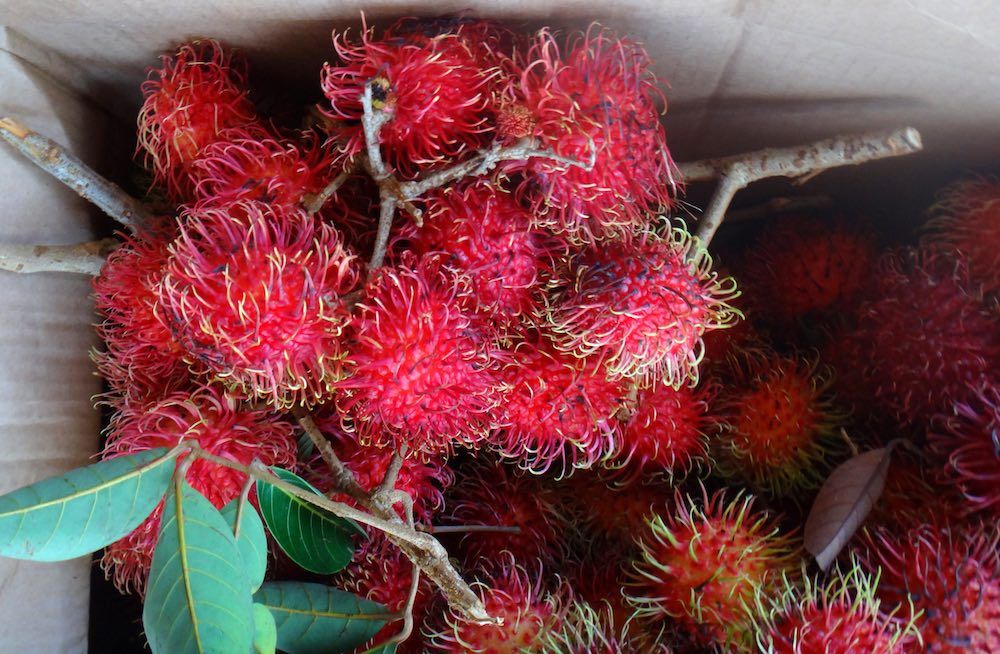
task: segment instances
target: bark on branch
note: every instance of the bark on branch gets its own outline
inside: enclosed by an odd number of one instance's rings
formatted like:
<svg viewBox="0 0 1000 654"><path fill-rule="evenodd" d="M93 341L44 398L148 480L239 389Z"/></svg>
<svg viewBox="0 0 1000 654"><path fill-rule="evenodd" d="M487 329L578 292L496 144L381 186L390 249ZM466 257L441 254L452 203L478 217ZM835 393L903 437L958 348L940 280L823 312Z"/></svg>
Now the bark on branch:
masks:
<svg viewBox="0 0 1000 654"><path fill-rule="evenodd" d="M0 243L0 270L4 270L19 273L56 272L67 272L95 276L100 273L107 256L120 243L112 238L98 241L67 245L24 245Z"/></svg>

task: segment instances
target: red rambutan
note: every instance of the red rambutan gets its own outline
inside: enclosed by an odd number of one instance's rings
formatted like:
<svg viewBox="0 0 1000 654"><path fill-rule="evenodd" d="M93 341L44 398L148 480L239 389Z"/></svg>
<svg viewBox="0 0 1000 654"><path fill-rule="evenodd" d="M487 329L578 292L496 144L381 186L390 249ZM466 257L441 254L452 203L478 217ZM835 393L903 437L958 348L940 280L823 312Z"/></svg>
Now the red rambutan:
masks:
<svg viewBox="0 0 1000 654"><path fill-rule="evenodd" d="M910 632L909 625L903 625L879 613L880 605L875 595L878 579L867 575L855 563L846 573L840 574L824 586L806 577L802 591L796 583L785 580L784 587L776 596L758 596L760 625L757 637L759 651L771 654L901 654Z"/></svg>
<svg viewBox="0 0 1000 654"><path fill-rule="evenodd" d="M500 401L502 387L498 379L495 346L463 308L469 304L467 279L443 268L437 258L424 258L412 266L406 263L394 268L380 268L367 286L357 307L349 349L351 376L341 384L347 394L340 398L342 409L353 421L364 443L408 445L413 452L449 452L456 444L477 445L494 427L493 411Z"/></svg>
<svg viewBox="0 0 1000 654"><path fill-rule="evenodd" d="M927 242L946 251L953 252L967 264L973 281L980 286L986 295L1000 296L1000 182L992 179L975 178L955 183L943 189L939 194L938 202L931 208L932 219L927 225L929 232Z"/></svg>
<svg viewBox="0 0 1000 654"><path fill-rule="evenodd" d="M340 235L334 228L306 215L303 210L242 200L223 208L196 207L183 214L180 236L172 243L163 281L158 290L162 320L187 351L190 361L204 368L230 388L280 407L315 404L325 399L343 375L342 332L350 317L341 299L357 285L358 276L353 257L345 252Z"/></svg>
<svg viewBox="0 0 1000 654"><path fill-rule="evenodd" d="M505 426L495 434L494 440L502 456L516 461L523 469L538 473L545 472L554 465L561 474L567 474L574 468L589 468L615 453L620 446L620 434L615 416L623 395L621 385L606 378L602 369L591 360L578 358L558 350L543 336L536 333L516 343L511 350L511 360L502 368L501 377L508 387L502 408Z"/></svg>
<svg viewBox="0 0 1000 654"><path fill-rule="evenodd" d="M324 65L321 86L331 105L325 111L333 136L351 158L364 148L361 97L366 83L372 81L373 108L391 113L391 119L381 128L380 139L387 163L403 177L412 178L424 167L438 164L486 144L491 127L491 80L499 71L484 67L470 44L461 35L445 33L422 39L396 38L375 39L371 30L365 29L358 44L348 41L346 34L334 35L334 46L341 61L339 65Z"/></svg>
<svg viewBox="0 0 1000 654"><path fill-rule="evenodd" d="M563 611L560 617L560 626L543 634L539 651L549 654L638 654L641 650L622 638L614 623L611 607L606 604L591 605L587 602L577 600L570 603Z"/></svg>
<svg viewBox="0 0 1000 654"><path fill-rule="evenodd" d="M875 262L876 250L872 235L842 221L832 224L819 219L790 215L769 223L758 239L753 256L749 258L744 285L748 290L746 297L753 301L754 314L766 321L787 324L808 316L842 307L856 296Z"/></svg>
<svg viewBox="0 0 1000 654"><path fill-rule="evenodd" d="M573 521L584 528L585 538L589 541L598 535L605 535L611 540L631 542L635 534L645 531L649 520L656 511L662 510L664 503L673 498L673 489L665 484L622 484L606 479L607 472L584 471L558 483L557 490L563 493L562 502L573 510Z"/></svg>
<svg viewBox="0 0 1000 654"><path fill-rule="evenodd" d="M292 425L270 411L241 408L236 401L213 387L202 387L194 391L173 393L157 401L124 403L111 422L103 458L107 459L160 447L172 447L183 441L195 441L209 453L246 465L257 459L267 466L295 466L296 446ZM143 592L158 533L162 505L130 534L106 549L101 565L122 592ZM198 458L189 467L186 476L188 482L219 509L239 495L246 477L243 473Z"/></svg>
<svg viewBox="0 0 1000 654"><path fill-rule="evenodd" d="M675 387L698 380L698 366L703 355L702 336L706 331L729 326L742 316L728 302L739 294L731 277L722 280L711 270L712 258L682 226L669 227L663 237L649 230L627 240L611 242L590 248L576 261L575 279L572 285L556 293L550 303L549 316L560 347L579 356L592 357L604 365L610 378L633 378L645 385L657 381Z"/></svg>
<svg viewBox="0 0 1000 654"><path fill-rule="evenodd" d="M670 205L675 172L655 103L662 98L648 55L641 45L595 26L571 40L563 58L551 32L540 30L526 55L519 80L512 85L506 112L507 122L532 128L529 136L544 148L586 164L593 160L593 167L569 166L539 157L511 167L526 169L526 182L520 189L539 224L576 242L589 242L618 236L648 223L650 215ZM526 107L533 120L509 120L525 113L512 107Z"/></svg>
<svg viewBox="0 0 1000 654"><path fill-rule="evenodd" d="M719 393L717 407L722 433L712 446L716 455L715 470L726 477L744 480L756 491L784 497L819 487L838 458L847 452L846 442L837 433L847 415L836 407L829 393L831 370L793 359L772 355L761 365L746 373L740 383L726 385Z"/></svg>
<svg viewBox="0 0 1000 654"><path fill-rule="evenodd" d="M707 432L710 428L709 403L716 392L716 387L702 384L698 389L685 386L676 389L669 387L655 387L638 391L634 409L622 426L622 448L617 457L605 464L625 483L641 479L648 481L659 476L670 478L684 475L707 456L708 442Z"/></svg>
<svg viewBox="0 0 1000 654"><path fill-rule="evenodd" d="M141 85L145 100L138 117L138 151L143 151L146 165L153 172L155 184L163 185L174 200L190 199L193 186L188 167L204 148L218 139L221 132L228 128L247 126L256 120L255 109L247 94L245 61L215 41L205 40L182 45L173 55L162 57L161 68L149 70L149 78Z"/></svg>
<svg viewBox="0 0 1000 654"><path fill-rule="evenodd" d="M868 535L865 562L869 570L881 564L882 575L877 591L884 610L895 614L899 620L913 621L922 641L909 647L908 652L930 654L986 653L1000 651L1000 530L994 524L962 527L922 525L903 533L894 533L883 530Z"/></svg>
<svg viewBox="0 0 1000 654"><path fill-rule="evenodd" d="M919 459L900 447L893 450L891 463L888 469L884 487L866 520L867 525L878 525L899 533L925 523L935 523L949 519L961 513L962 498L956 489L934 484L932 472L926 469Z"/></svg>
<svg viewBox="0 0 1000 654"><path fill-rule="evenodd" d="M878 263L869 297L860 305L857 326L849 337L850 356L842 357L847 363L861 368L857 376L873 397L906 424L925 424L936 413L950 410L953 403L968 394L968 383L978 381L1000 369L1000 314L992 313L980 299L969 293L967 272L959 262L947 261L934 251L906 250L888 255Z"/></svg>
<svg viewBox="0 0 1000 654"><path fill-rule="evenodd" d="M932 450L947 460L946 477L958 486L967 501L967 509L975 512L986 511L985 520L1000 515L1000 387L995 383L987 383L974 387L965 399L956 402L952 413L939 415L934 419L930 441Z"/></svg>
<svg viewBox="0 0 1000 654"><path fill-rule="evenodd" d="M470 531L462 535L461 546L467 562L473 566L488 567L502 559L501 552L508 552L516 562L527 565L537 561L547 564L555 560L562 545L561 532L565 526L564 521L548 497L544 494L537 478L516 473L503 465L477 462L465 466L460 471L457 482L448 495L449 510L445 522L465 526L481 525L520 528L519 533L511 533L484 531Z"/></svg>
<svg viewBox="0 0 1000 654"><path fill-rule="evenodd" d="M796 556L787 536L780 535L774 521L767 514L753 510L754 497L740 493L730 500L721 491L709 498L703 489L703 506L698 506L692 498L677 495L675 513L655 516L649 521L647 530L638 537L641 552L625 592L635 607L637 620L668 628L663 619L673 617L682 633L704 646L715 641L719 646L746 645L752 636L752 606L756 592L766 592L780 582L783 574L793 572Z"/></svg>
<svg viewBox="0 0 1000 654"><path fill-rule="evenodd" d="M498 573L485 582L474 582L473 587L481 592L486 611L491 617L503 619L501 624L479 624L466 620L450 611L446 617L446 624L431 636L431 652L490 654L511 654L538 651L543 635L558 625L560 608L565 590L560 589L552 593L544 593L537 581L533 580L525 570L507 558L497 569Z"/></svg>
<svg viewBox="0 0 1000 654"><path fill-rule="evenodd" d="M479 309L502 326L512 325L537 316L540 310L539 287L545 273L551 271L558 244L542 231L532 227L530 215L507 193L492 184L477 183L440 192L426 199L427 204L425 223L410 242L411 248L419 255L435 252L445 253L449 264L469 276Z"/></svg>

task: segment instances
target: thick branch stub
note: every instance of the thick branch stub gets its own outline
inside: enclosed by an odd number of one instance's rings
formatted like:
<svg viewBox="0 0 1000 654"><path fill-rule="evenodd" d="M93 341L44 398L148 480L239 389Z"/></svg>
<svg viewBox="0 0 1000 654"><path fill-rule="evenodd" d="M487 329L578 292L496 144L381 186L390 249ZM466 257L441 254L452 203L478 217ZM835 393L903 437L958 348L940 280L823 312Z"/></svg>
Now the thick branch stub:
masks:
<svg viewBox="0 0 1000 654"><path fill-rule="evenodd" d="M0 269L17 273L64 272L95 276L99 274L106 260L107 255L121 243L113 239L106 239L99 241L69 245L34 245L0 244Z"/></svg>
<svg viewBox="0 0 1000 654"><path fill-rule="evenodd" d="M149 223L152 217L148 210L141 202L125 193L121 188L105 179L81 161L70 154L59 144L31 130L14 118L0 118L0 137L15 147L26 157L114 219L134 231L137 226Z"/></svg>

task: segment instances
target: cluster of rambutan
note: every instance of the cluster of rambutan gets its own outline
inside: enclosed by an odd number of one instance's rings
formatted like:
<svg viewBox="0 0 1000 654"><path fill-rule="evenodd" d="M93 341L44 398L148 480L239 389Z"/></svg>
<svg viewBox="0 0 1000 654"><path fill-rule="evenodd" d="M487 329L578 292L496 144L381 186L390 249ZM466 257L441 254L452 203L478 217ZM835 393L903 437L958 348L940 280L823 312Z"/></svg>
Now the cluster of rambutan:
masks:
<svg viewBox="0 0 1000 654"><path fill-rule="evenodd" d="M680 221L667 217L679 188L659 114L662 98L643 46L596 27L563 40L546 29L525 37L487 20L401 20L386 30L334 34L336 60L322 68L322 101L307 130L283 127L256 108L243 59L212 40L183 45L150 74L139 119L139 152L156 186L177 210L125 239L94 284L104 345L94 358L110 389L101 399L114 411L104 457L191 440L216 456L291 468L338 501L351 502L321 457L298 446L300 428L290 415L306 412L365 492L380 486L395 452L405 454L395 487L412 497L415 521L440 536L499 624L475 625L448 610L439 592L423 577L413 607L415 630L397 651L590 653L723 650L788 652L917 651L912 643L997 643L1000 585L996 564L1000 342L995 279L1000 188L987 182L964 185L947 196L921 250L877 254L874 233L843 220L788 216L768 224L734 270L749 290L736 309L737 287ZM805 561L797 529L812 493L863 438L877 415L926 451L887 485L887 500L930 489L919 512L875 511L884 531L868 537L866 555L821 583L801 571ZM333 583L399 611L407 604L412 565L387 539L373 532ZM378 201L388 202L399 185L510 145L536 153L401 203L383 265L367 270L379 225ZM142 591L157 531L158 513L106 552L103 564L120 588ZM947 618L916 613L913 583L927 578L934 557L955 557L955 568L940 585L941 600L967 575L987 605L971 607L971 590L950 598ZM227 468L199 460L186 471L191 484L219 507L239 496L246 478ZM367 180L371 145L379 147L391 180ZM383 120L374 145L364 99ZM399 625L392 622L366 648L393 637ZM963 516L943 526L934 521L948 512ZM902 529L922 529L920 539L898 536Z"/></svg>

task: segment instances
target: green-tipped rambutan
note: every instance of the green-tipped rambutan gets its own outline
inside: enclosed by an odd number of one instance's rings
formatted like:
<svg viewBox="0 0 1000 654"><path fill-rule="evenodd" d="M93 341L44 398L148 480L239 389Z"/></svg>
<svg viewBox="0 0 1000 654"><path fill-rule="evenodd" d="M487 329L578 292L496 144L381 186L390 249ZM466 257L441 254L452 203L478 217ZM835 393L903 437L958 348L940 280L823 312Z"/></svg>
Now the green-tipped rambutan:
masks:
<svg viewBox="0 0 1000 654"><path fill-rule="evenodd" d="M642 650L622 637L615 627L610 606L606 604L592 605L584 601L577 600L570 603L563 611L559 627L546 632L542 636L539 651L549 654L638 654Z"/></svg>

